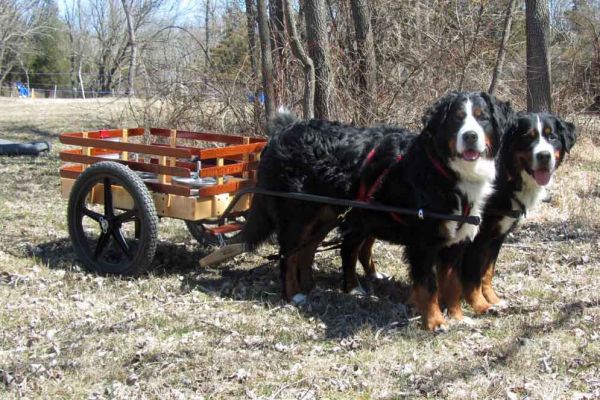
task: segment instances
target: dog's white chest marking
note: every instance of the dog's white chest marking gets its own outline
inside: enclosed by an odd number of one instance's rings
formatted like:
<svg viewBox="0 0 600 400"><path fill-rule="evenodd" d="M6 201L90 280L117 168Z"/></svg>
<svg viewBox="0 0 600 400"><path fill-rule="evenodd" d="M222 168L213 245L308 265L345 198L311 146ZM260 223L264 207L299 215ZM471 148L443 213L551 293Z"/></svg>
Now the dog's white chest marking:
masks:
<svg viewBox="0 0 600 400"><path fill-rule="evenodd" d="M458 187L461 193L466 196L467 200L471 205L468 216L480 216L486 201L493 192L493 186L490 181L486 180L480 181L473 181L467 180L459 183ZM446 244L448 246L462 242L466 240L473 241L479 230L479 226L465 223L461 224L455 221L448 221L446 225L448 236ZM459 207L453 213L456 215L464 215L464 211L462 202L460 196L457 196Z"/></svg>
<svg viewBox="0 0 600 400"><path fill-rule="evenodd" d="M546 195L546 187L539 186L531 176L531 175L522 170L521 175L523 184L521 190L514 194L515 198L525 207L525 211L529 212L534 209L537 205ZM517 219L509 217L503 217L500 221L500 234L503 235L507 233L516 223L520 223L522 221L524 216ZM513 210L521 210L521 205L513 199L511 203Z"/></svg>

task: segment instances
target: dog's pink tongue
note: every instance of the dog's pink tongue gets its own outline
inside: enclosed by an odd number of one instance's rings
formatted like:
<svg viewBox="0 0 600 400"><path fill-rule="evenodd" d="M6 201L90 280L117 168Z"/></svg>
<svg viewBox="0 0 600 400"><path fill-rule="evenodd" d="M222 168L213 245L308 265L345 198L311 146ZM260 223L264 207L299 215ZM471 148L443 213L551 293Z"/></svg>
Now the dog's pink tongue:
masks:
<svg viewBox="0 0 600 400"><path fill-rule="evenodd" d="M474 150L467 150L463 152L463 159L467 161L474 161L478 159L480 155L480 153Z"/></svg>
<svg viewBox="0 0 600 400"><path fill-rule="evenodd" d="M534 178L537 184L541 186L544 186L548 184L551 178L551 173L547 170L536 170L538 171L534 171Z"/></svg>

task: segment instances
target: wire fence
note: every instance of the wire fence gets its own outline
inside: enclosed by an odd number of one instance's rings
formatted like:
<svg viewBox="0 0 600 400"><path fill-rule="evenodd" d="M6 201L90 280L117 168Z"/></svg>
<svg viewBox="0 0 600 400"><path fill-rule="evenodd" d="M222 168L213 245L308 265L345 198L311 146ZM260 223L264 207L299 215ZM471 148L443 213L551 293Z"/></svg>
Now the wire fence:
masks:
<svg viewBox="0 0 600 400"><path fill-rule="evenodd" d="M16 85L12 86L0 86L0 97L18 97L41 98L52 98L73 99L109 97L126 95L124 91L113 90L109 91L100 91L92 89L84 89L83 92L79 89L63 88L39 88L33 87L26 90L20 90Z"/></svg>

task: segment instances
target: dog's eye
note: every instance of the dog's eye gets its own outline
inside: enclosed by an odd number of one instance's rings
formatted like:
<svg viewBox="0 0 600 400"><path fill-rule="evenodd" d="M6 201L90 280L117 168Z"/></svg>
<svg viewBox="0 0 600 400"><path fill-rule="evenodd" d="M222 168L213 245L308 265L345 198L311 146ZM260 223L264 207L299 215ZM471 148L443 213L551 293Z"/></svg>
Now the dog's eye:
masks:
<svg viewBox="0 0 600 400"><path fill-rule="evenodd" d="M536 138L537 136L537 131L535 129L531 129L526 132L526 136L532 138Z"/></svg>
<svg viewBox="0 0 600 400"><path fill-rule="evenodd" d="M464 119L466 116L466 112L463 110L458 110L456 113L456 117L460 119Z"/></svg>
<svg viewBox="0 0 600 400"><path fill-rule="evenodd" d="M552 133L552 129L549 127L545 127L543 130L543 131L546 136L551 134Z"/></svg>
<svg viewBox="0 0 600 400"><path fill-rule="evenodd" d="M479 108L474 108L473 110L473 114L475 118L479 118L482 117L482 110Z"/></svg>

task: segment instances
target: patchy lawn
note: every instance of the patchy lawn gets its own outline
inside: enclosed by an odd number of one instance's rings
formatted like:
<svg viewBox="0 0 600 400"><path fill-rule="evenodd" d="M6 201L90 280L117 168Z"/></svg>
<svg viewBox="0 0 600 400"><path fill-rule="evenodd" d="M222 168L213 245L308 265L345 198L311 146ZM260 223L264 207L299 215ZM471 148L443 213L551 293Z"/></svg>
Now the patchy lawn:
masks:
<svg viewBox="0 0 600 400"><path fill-rule="evenodd" d="M580 117L581 138L559 172L550 199L533 214L502 250L496 281L499 291L511 307L500 313L474 318L475 325L454 325L448 334L435 335L419 329L419 321L405 304L409 285L400 247L377 242L374 252L381 270L392 276L390 281L366 284L373 296L358 298L340 292L340 261L336 253L321 253L317 258L317 286L307 306L298 308L280 302L278 269L263 258L275 249L266 246L259 254L241 256L216 268L200 270L196 261L208 250L197 247L181 221L163 220L157 257L152 271L137 279L103 278L82 270L74 257L66 230L66 201L60 197L57 133L131 123L122 120L127 102L110 100L37 100L0 98L0 138L50 141L54 146L50 155L38 158L0 157L0 381L0 397L55 398L258 398L270 399L355 398L498 398L519 399L564 398L583 399L600 398L600 188L600 121Z"/></svg>

